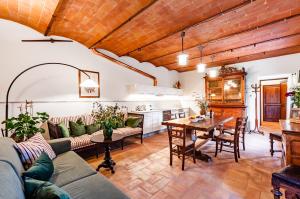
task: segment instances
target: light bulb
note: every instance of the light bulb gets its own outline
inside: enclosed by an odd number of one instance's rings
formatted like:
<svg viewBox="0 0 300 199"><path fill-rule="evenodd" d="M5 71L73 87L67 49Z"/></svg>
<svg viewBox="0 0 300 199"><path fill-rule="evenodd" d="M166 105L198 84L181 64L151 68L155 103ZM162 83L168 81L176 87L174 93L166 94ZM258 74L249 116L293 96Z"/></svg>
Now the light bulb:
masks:
<svg viewBox="0 0 300 199"><path fill-rule="evenodd" d="M206 68L206 64L202 63L198 63L200 64L197 64L197 72L202 73L204 73Z"/></svg>
<svg viewBox="0 0 300 199"><path fill-rule="evenodd" d="M177 56L178 60L178 65L184 66L187 65L188 58L188 54L182 53Z"/></svg>

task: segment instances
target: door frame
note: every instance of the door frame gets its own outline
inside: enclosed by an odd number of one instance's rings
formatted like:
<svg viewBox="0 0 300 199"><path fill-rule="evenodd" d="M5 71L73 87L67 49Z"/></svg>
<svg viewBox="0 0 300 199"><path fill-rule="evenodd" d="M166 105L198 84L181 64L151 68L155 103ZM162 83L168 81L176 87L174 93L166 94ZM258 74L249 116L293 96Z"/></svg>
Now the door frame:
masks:
<svg viewBox="0 0 300 199"><path fill-rule="evenodd" d="M259 105L260 109L259 113L260 112L259 116L260 120L260 125L262 125L262 112L261 112L263 108L262 105L262 97L263 87L262 82L265 81L280 80L286 80L288 83L288 77L284 77L280 78L276 78L266 79L259 80L260 91L259 96Z"/></svg>

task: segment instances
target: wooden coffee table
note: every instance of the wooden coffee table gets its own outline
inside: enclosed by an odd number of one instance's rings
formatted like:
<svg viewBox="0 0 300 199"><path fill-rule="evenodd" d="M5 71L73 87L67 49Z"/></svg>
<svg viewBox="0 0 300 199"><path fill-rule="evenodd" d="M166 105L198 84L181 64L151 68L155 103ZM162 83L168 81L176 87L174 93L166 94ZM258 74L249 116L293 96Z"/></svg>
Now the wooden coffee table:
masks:
<svg viewBox="0 0 300 199"><path fill-rule="evenodd" d="M99 150L99 146L104 145L105 150L105 154L103 162L99 164L96 170L99 171L101 167L102 168L107 168L111 170L111 173L115 173L114 166L117 164L112 160L110 152L110 145L116 142L119 142L123 140L124 136L120 134L114 133L113 133L111 139L104 139L104 136L101 134L96 135L91 138L91 142L96 144L97 146L97 150Z"/></svg>

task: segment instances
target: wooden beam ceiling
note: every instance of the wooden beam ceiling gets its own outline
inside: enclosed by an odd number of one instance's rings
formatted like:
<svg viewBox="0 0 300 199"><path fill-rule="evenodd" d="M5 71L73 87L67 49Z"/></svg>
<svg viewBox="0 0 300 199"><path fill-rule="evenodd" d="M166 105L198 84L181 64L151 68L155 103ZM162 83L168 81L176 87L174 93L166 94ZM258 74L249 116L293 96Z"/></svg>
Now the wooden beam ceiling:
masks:
<svg viewBox="0 0 300 199"><path fill-rule="evenodd" d="M55 10L60 0L42 0L44 1L32 0L21 1L13 0L0 0L0 18L7 19L24 25L32 28L43 34L44 34Z"/></svg>
<svg viewBox="0 0 300 199"><path fill-rule="evenodd" d="M128 55L142 62L147 60L157 66L163 66L171 70L176 70L180 72L192 70L198 62L200 54L198 49L199 45L205 46L203 53L205 62L209 65L235 63L247 60L252 60L298 52L300 27L300 0L186 0L124 0L120 1L104 0L46 0L42 1L36 0L21 1L13 0L0 0L0 18L11 20L28 26L46 35L55 35L67 37L77 41L88 47L101 48L112 52L120 56ZM189 55L189 64L183 68L177 65L176 57L181 50L180 32L185 31L184 48ZM213 55L214 59L210 60Z"/></svg>
<svg viewBox="0 0 300 199"><path fill-rule="evenodd" d="M263 59L274 57L276 57L286 55L300 53L300 45L296 46L295 46L282 49L278 50L271 51L258 53L252 54L245 56L232 58L225 60L224 60L217 62L212 62L208 64L208 68L211 67L227 65L232 64L245 62ZM190 66L188 67L184 67L175 69L179 72L183 72L192 71L196 69L196 67L194 66ZM175 70L173 69L168 69L171 70Z"/></svg>
<svg viewBox="0 0 300 199"><path fill-rule="evenodd" d="M44 34L45 36L49 36L48 35L50 31L56 16L58 13L63 3L63 0L58 0L58 2L54 11L51 18L49 23L48 24Z"/></svg>

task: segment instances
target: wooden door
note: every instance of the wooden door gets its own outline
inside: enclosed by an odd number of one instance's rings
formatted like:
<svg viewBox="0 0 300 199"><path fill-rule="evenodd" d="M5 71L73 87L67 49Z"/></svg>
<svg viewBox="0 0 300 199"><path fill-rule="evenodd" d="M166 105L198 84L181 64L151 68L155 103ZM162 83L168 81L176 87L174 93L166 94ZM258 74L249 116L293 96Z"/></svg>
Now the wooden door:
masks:
<svg viewBox="0 0 300 199"><path fill-rule="evenodd" d="M263 120L265 121L274 122L278 122L281 117L281 105L280 84L276 85L264 85L263 88Z"/></svg>
<svg viewBox="0 0 300 199"><path fill-rule="evenodd" d="M287 82L283 82L281 83L280 84L280 94L281 110L281 114L280 119L286 119L286 113L287 101L287 97L285 95L287 92Z"/></svg>

